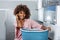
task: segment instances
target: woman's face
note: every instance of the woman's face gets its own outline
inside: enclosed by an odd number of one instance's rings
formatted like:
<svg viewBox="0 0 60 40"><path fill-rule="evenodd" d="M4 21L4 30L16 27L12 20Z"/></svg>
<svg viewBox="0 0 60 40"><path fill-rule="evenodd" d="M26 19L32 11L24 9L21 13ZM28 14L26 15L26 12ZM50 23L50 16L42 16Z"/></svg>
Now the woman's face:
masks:
<svg viewBox="0 0 60 40"><path fill-rule="evenodd" d="M20 19L24 19L25 17L25 12L24 11L20 11L18 15L19 15Z"/></svg>

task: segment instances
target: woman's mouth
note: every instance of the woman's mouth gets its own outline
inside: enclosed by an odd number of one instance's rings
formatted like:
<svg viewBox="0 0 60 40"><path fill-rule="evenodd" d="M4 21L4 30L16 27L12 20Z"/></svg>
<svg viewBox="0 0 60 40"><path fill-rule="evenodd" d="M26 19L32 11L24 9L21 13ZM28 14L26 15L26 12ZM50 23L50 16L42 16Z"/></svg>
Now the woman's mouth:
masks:
<svg viewBox="0 0 60 40"><path fill-rule="evenodd" d="M20 16L20 19L24 19L24 17L22 16Z"/></svg>

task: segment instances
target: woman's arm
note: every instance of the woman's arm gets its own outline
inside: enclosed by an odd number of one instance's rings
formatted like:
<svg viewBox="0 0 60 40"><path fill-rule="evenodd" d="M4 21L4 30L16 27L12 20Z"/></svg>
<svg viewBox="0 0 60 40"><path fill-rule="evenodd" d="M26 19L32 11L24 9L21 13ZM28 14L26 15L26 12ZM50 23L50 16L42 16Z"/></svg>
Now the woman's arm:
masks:
<svg viewBox="0 0 60 40"><path fill-rule="evenodd" d="M15 28L19 29L22 28L23 24L22 26L22 20L21 22L18 18L18 14L16 15L17 27Z"/></svg>
<svg viewBox="0 0 60 40"><path fill-rule="evenodd" d="M47 28L50 32L51 28L51 27L42 26L41 29L46 30Z"/></svg>
<svg viewBox="0 0 60 40"><path fill-rule="evenodd" d="M42 25L41 29L46 30L48 28Z"/></svg>
<svg viewBox="0 0 60 40"><path fill-rule="evenodd" d="M50 32L51 28L49 27L47 27L41 24L40 24L33 20L31 20L32 28L36 28L46 30L47 28Z"/></svg>
<svg viewBox="0 0 60 40"><path fill-rule="evenodd" d="M18 15L16 15L16 23L15 34L15 39L17 37L18 38L20 30L20 28L24 27L23 26L22 23L23 22L18 19Z"/></svg>

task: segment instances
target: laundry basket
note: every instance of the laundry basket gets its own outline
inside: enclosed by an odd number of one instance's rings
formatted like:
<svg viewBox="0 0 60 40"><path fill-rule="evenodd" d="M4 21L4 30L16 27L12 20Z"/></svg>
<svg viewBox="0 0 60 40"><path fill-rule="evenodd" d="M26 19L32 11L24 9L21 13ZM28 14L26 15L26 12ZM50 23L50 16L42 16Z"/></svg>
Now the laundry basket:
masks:
<svg viewBox="0 0 60 40"><path fill-rule="evenodd" d="M41 30L43 31L37 30L31 30L21 29L22 35L22 39L25 40L48 40L48 30Z"/></svg>

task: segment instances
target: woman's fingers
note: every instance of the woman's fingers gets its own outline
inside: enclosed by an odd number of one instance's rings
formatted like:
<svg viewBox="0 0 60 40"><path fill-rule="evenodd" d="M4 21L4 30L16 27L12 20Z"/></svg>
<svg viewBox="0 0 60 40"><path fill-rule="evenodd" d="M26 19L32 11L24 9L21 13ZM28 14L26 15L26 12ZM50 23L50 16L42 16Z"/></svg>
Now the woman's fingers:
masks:
<svg viewBox="0 0 60 40"><path fill-rule="evenodd" d="M18 14L16 14L16 18L18 19Z"/></svg>
<svg viewBox="0 0 60 40"><path fill-rule="evenodd" d="M16 14L16 20L19 21L18 14Z"/></svg>
<svg viewBox="0 0 60 40"><path fill-rule="evenodd" d="M41 28L41 29L46 30L47 28L47 26L46 28L43 24Z"/></svg>
<svg viewBox="0 0 60 40"><path fill-rule="evenodd" d="M47 27L43 26L40 28L44 30L49 29L47 30L51 31L51 27Z"/></svg>

